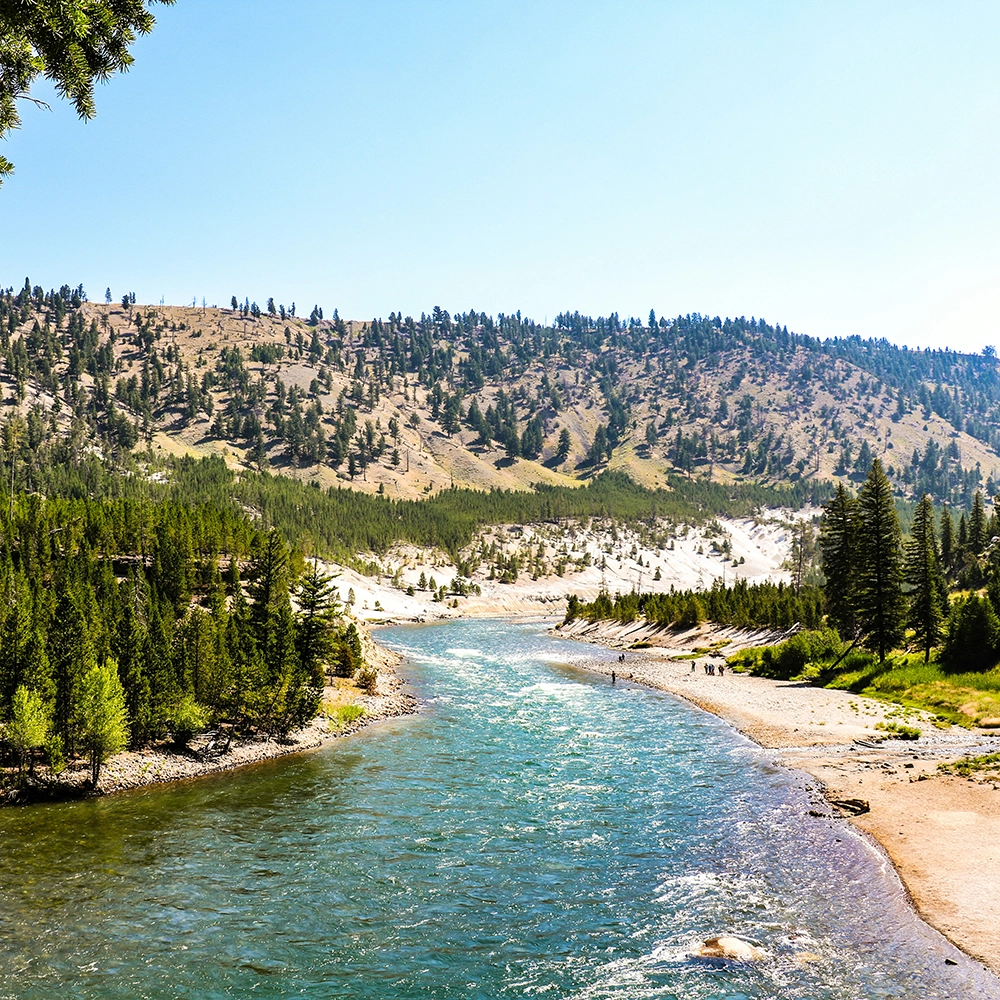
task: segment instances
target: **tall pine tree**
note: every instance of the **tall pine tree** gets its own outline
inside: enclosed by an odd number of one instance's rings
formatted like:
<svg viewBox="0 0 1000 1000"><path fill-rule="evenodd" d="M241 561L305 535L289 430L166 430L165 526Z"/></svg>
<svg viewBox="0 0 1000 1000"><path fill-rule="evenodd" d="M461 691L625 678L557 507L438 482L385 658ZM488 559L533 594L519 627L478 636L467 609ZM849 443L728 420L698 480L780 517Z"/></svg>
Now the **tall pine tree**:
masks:
<svg viewBox="0 0 1000 1000"><path fill-rule="evenodd" d="M856 590L860 519L858 501L850 496L843 484L839 482L835 495L824 507L820 538L823 572L826 579L826 598L829 621L844 639L855 639L857 634Z"/></svg>
<svg viewBox="0 0 1000 1000"><path fill-rule="evenodd" d="M886 656L902 638L905 608L901 587L902 579L902 558L899 524L889 483L882 468L880 460L876 458L858 497L858 503L863 544L859 546L856 600L859 629L866 647L877 653L881 663Z"/></svg>
<svg viewBox="0 0 1000 1000"><path fill-rule="evenodd" d="M977 490L974 496L973 505L969 521L968 541L970 550L977 556L981 553L986 541L987 520L981 492Z"/></svg>
<svg viewBox="0 0 1000 1000"><path fill-rule="evenodd" d="M905 580L910 589L908 622L925 652L925 663L929 661L930 650L941 641L947 601L947 588L940 568L934 526L933 499L925 493L918 505L911 530L911 535L906 547Z"/></svg>
<svg viewBox="0 0 1000 1000"><path fill-rule="evenodd" d="M949 511L946 506L942 511L940 520L941 528L941 565L946 574L950 572L954 556L954 523Z"/></svg>

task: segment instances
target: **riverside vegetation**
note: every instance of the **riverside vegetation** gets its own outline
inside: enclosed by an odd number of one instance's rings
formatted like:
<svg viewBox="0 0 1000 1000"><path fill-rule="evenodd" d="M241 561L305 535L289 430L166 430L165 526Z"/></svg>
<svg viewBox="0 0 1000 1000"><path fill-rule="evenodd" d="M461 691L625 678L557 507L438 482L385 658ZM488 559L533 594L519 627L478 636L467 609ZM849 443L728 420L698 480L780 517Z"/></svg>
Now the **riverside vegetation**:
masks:
<svg viewBox="0 0 1000 1000"><path fill-rule="evenodd" d="M331 579L298 551L291 553L279 531L262 529L229 505L193 504L166 497L45 497L22 494L7 496L0 531L0 715L7 749L15 760L19 782L35 780L37 764L44 762L48 778L59 774L67 757L87 755L94 787L104 760L127 745L139 747L168 738L181 747L206 727L224 728L232 737L287 734L316 716L327 672L349 677L364 669L356 626L337 617L340 607ZM119 482L126 494L133 483Z"/></svg>
<svg viewBox="0 0 1000 1000"><path fill-rule="evenodd" d="M785 497L786 491L748 485L728 492L712 484L692 483L675 492L645 490L620 473L605 473L582 489L551 488L525 493L448 490L424 501L397 501L338 488L322 491L291 479L247 470L239 476L219 458L159 460L148 454L112 461L92 453L78 461L39 463L13 453L9 475L36 488L0 496L0 713L12 787L53 783L70 757L87 756L96 787L104 760L127 745L136 748L168 740L180 748L205 729L221 730L231 738L289 734L317 715L327 673L373 682L372 670L362 662L360 638L328 576L305 553L340 556L364 566L358 551L379 553L398 540L459 552L479 526L524 518L614 517L623 522L655 520L668 511L690 517L723 509L750 510L760 497ZM338 709L333 727L356 721ZM516 579L519 566L504 564L507 579ZM460 581L453 581L451 593L464 594Z"/></svg>
<svg viewBox="0 0 1000 1000"><path fill-rule="evenodd" d="M930 495L924 495L911 513L910 532L904 543L890 485L877 458L856 498L841 483L824 507L819 540L823 586L805 584L795 563L795 550L804 551L810 543L798 538L791 557L796 573L792 583L748 586L744 580L725 588L718 579L710 590L655 594L601 595L587 604L571 596L566 618L610 619L625 623L642 616L657 624L689 629L707 620L720 625L800 631L779 644L745 649L728 658L731 667L778 679L802 678L826 686L895 701L908 708L930 710L941 722L1000 727L1000 518L995 510L988 515L981 493L976 492L969 510L960 512L957 526L948 507L936 512ZM895 735L915 736L913 727L896 726Z"/></svg>
<svg viewBox="0 0 1000 1000"><path fill-rule="evenodd" d="M586 317L564 312L549 326L516 316L445 312L356 323L314 307L307 319L268 298L266 309L233 298L230 309L139 306L130 294L92 304L81 286L46 291L29 280L0 292L0 460L5 490L0 506L0 716L9 763L22 783L58 771L66 757L86 755L96 785L102 762L118 748L171 739L181 745L208 726L239 735L290 732L317 712L325 672L354 672L360 649L328 581L306 553L376 572L372 558L400 541L449 553L459 576L438 591L460 600L473 558L490 560L493 579L511 582L526 566L470 543L489 525L601 520L649 527L750 512L763 505L796 508L831 498L830 471L857 479L875 451L914 446L882 475L899 500L918 491L968 509L956 527L942 520L941 554L953 584L978 589L992 579L980 487L993 492L1000 390L995 357L907 351L878 342L812 340L759 319ZM599 599L594 614L650 616L654 621L716 619L776 628L832 622L859 656L875 632L853 634L831 599L832 562L824 595L803 571L807 536L802 532L794 585L714 586L707 592ZM976 648L985 667L996 648L994 598L972 592L954 601L944 654ZM935 649L941 601L932 595L913 634ZM861 590L843 597L860 623L867 612ZM827 517L851 502L842 490L831 499ZM879 660L898 636L888 622ZM864 684L884 683L884 663Z"/></svg>

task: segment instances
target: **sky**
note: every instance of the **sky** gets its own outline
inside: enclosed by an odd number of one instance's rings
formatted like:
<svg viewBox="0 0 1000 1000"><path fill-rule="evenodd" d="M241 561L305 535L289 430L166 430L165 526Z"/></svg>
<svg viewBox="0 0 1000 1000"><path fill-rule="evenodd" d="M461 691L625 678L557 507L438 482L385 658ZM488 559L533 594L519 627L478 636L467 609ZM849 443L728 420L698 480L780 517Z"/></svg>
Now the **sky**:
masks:
<svg viewBox="0 0 1000 1000"><path fill-rule="evenodd" d="M134 290L139 302L229 304L231 298L281 302L358 319L444 309L523 313L543 322L568 309L589 314L755 316L813 336L883 336L897 343L975 351L1000 342L1000 3L758 2L408 2L401 0L179 0L174 7L156 7L157 27L135 45L132 71L97 88L98 118L85 124L42 83L32 95L52 101L52 112L23 105L23 127L0 144L17 172L0 187L0 286L83 284L93 300Z"/></svg>

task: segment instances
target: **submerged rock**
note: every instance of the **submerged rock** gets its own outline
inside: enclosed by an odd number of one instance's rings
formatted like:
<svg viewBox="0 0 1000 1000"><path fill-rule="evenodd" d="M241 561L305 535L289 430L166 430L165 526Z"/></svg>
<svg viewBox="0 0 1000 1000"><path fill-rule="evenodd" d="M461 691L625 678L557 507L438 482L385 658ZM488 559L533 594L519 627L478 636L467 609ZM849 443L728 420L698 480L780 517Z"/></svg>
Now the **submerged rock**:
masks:
<svg viewBox="0 0 1000 1000"><path fill-rule="evenodd" d="M766 952L749 943L733 936L720 936L706 939L696 953L699 957L708 958L720 958L738 961L760 961L766 957Z"/></svg>

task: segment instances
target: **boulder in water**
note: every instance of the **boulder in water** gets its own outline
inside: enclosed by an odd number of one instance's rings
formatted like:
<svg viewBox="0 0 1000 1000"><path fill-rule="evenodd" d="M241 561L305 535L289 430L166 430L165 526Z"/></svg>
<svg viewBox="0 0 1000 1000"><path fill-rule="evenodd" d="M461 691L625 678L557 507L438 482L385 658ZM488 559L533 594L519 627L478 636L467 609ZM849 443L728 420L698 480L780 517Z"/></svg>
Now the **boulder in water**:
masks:
<svg viewBox="0 0 1000 1000"><path fill-rule="evenodd" d="M766 956L764 951L749 943L738 938L730 936L721 936L706 939L696 953L699 957L708 958L717 958L748 962L763 960Z"/></svg>

